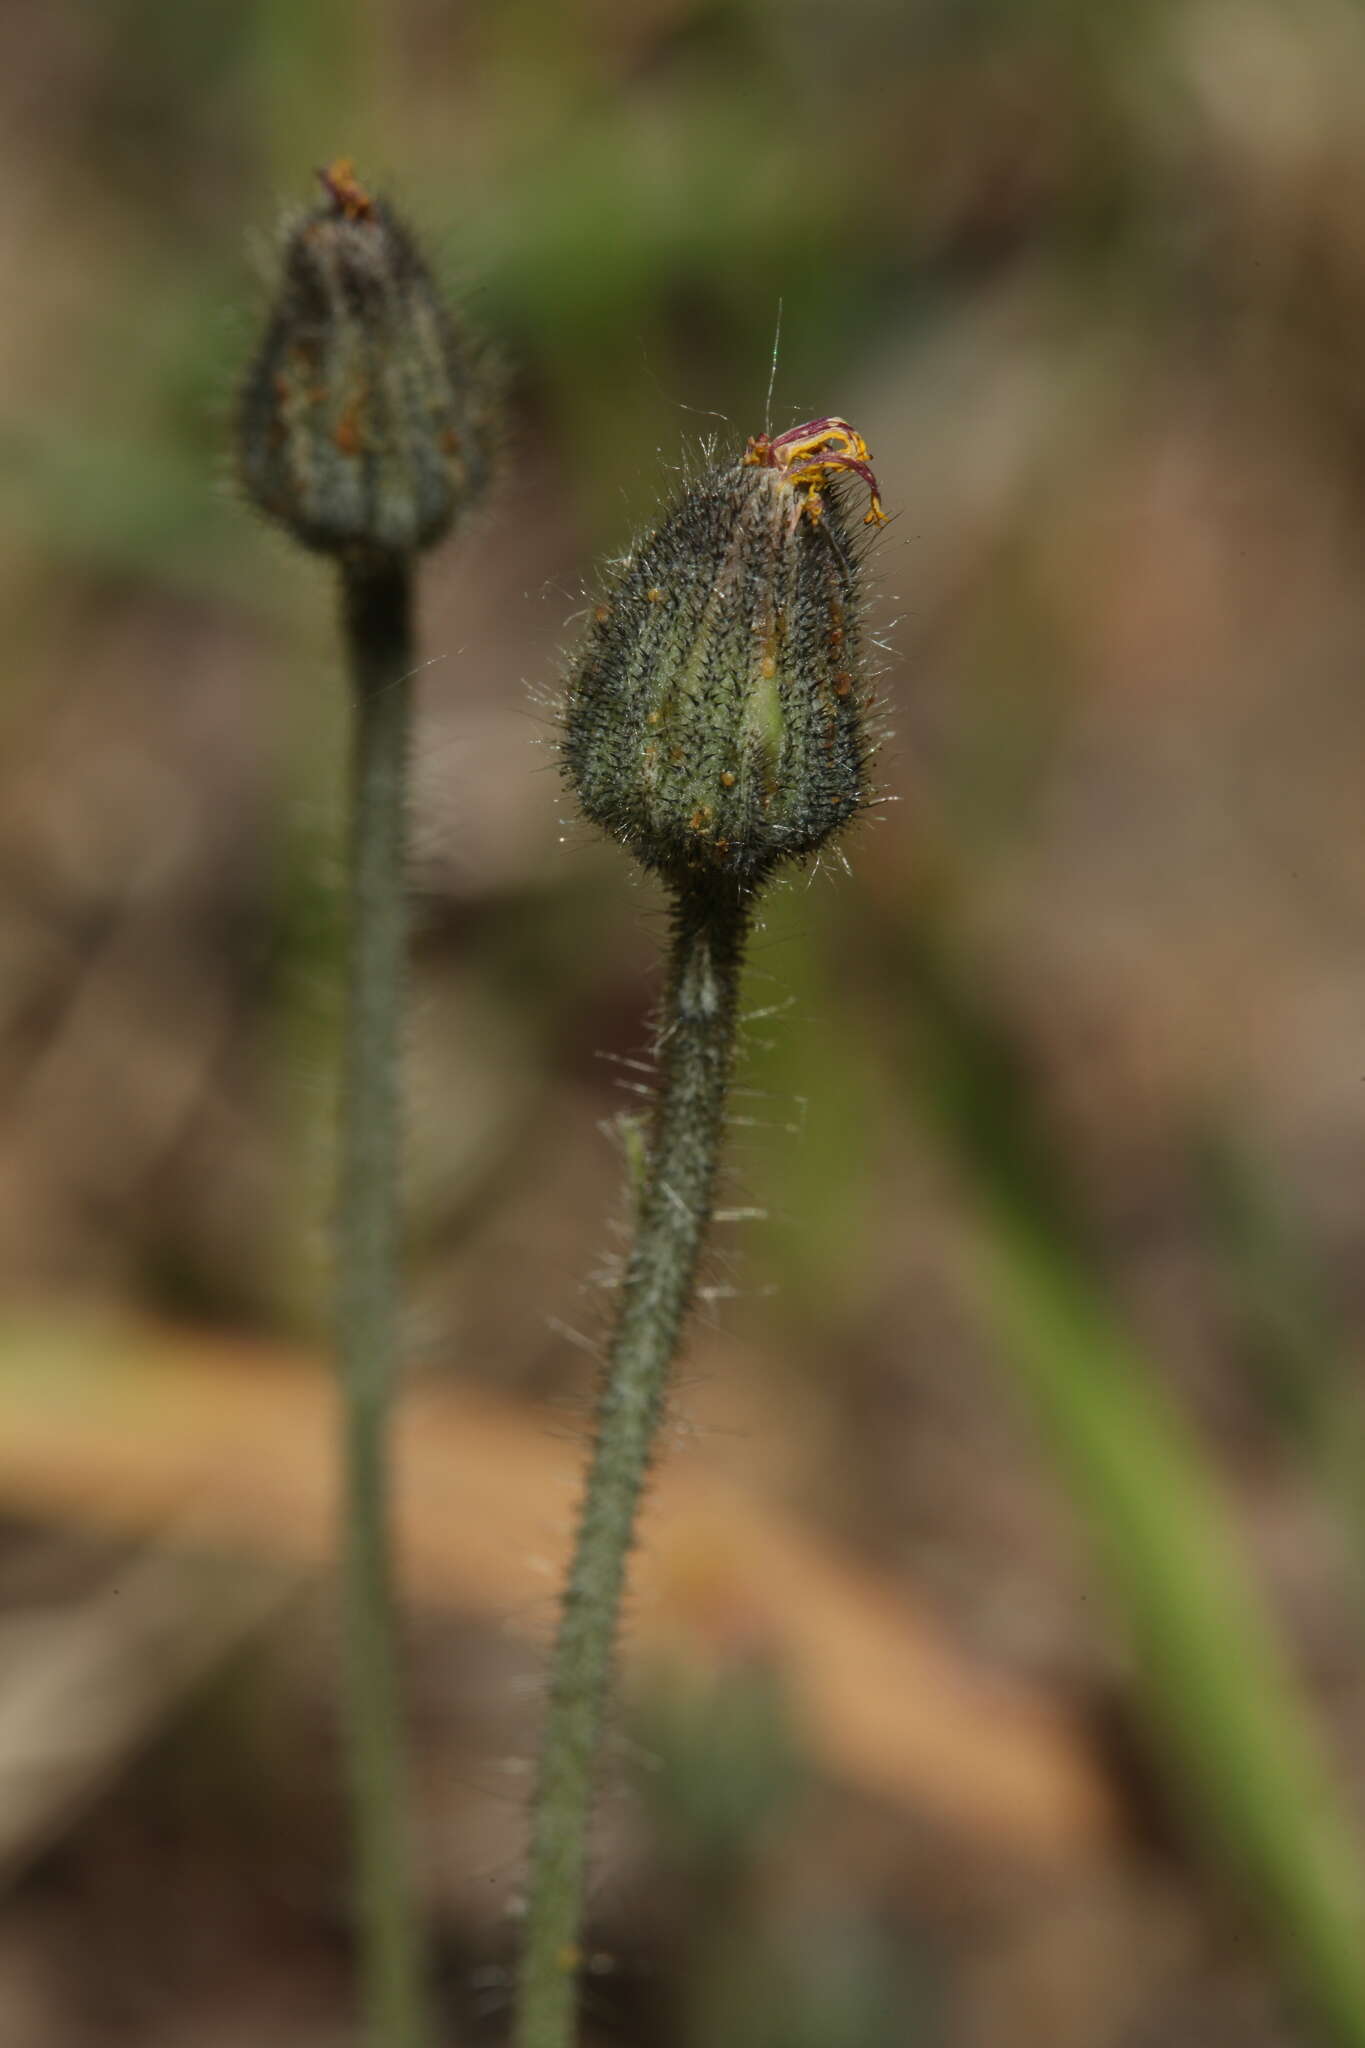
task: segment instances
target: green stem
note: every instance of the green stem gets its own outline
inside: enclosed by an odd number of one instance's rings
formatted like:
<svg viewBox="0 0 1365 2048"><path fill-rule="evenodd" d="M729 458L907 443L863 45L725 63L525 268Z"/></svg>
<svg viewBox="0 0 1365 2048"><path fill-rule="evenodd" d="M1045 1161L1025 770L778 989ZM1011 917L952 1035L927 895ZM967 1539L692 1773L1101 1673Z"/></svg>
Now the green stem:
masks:
<svg viewBox="0 0 1365 2048"><path fill-rule="evenodd" d="M343 614L353 690L353 737L349 867L350 941L341 1134L337 1304L339 1359L343 1385L345 1470L343 1596L352 1811L362 1977L370 2039L375 2048L421 2048L427 2039L421 1946L409 1880L405 1751L398 1683L389 1524L388 1419L398 1362L399 1150L399 1025L406 939L405 868L405 791L413 664L410 569L399 559L367 558L342 562Z"/></svg>
<svg viewBox="0 0 1365 2048"><path fill-rule="evenodd" d="M597 1434L556 1646L538 1784L516 2040L519 2048L567 2048L572 2039L590 1800L626 1567L642 1487L662 1413L668 1374L693 1292L698 1260L710 1217L736 1040L740 970L751 905L745 891L713 881L678 891L659 1049L660 1077L645 1182L600 1398Z"/></svg>

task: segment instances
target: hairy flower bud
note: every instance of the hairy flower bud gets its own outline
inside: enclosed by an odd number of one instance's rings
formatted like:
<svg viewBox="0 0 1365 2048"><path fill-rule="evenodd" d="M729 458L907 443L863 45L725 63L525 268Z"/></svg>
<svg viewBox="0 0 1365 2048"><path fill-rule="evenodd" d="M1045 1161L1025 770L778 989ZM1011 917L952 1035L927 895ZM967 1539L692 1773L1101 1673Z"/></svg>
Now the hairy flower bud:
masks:
<svg viewBox="0 0 1365 2048"><path fill-rule="evenodd" d="M656 530L635 549L596 608L586 645L568 679L563 750L567 775L588 818L627 844L644 864L676 882L710 869L748 884L819 848L866 804L869 752L860 638L859 555L835 479L846 470L864 476L872 493L869 523L883 518L864 443L843 421L823 419L778 438L756 437L742 460L715 468L686 490Z"/></svg>
<svg viewBox="0 0 1365 2048"><path fill-rule="evenodd" d="M489 470L493 404L486 367L457 327L410 235L386 204L365 192L344 160L322 174L325 199L291 228L285 243L280 288L266 333L243 388L238 425L239 463L245 487L256 503L309 547L338 554L361 549L403 556L438 542L482 491Z"/></svg>

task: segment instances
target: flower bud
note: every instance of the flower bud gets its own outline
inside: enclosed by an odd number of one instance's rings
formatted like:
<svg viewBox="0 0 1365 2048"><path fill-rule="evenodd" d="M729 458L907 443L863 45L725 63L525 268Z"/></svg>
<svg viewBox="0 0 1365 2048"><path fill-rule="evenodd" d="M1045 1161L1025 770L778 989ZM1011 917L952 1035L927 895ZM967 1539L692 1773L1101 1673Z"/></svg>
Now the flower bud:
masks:
<svg viewBox="0 0 1365 2048"><path fill-rule="evenodd" d="M840 493L839 472L857 471L873 492L869 521L883 519L864 443L843 421L825 419L775 440L757 436L741 461L717 467L687 489L658 527L628 558L594 612L586 646L568 678L563 749L566 774L587 817L629 846L643 864L677 883L709 870L752 884L783 862L812 854L867 803L869 747L860 637L860 562Z"/></svg>
<svg viewBox="0 0 1365 2048"><path fill-rule="evenodd" d="M245 487L256 503L309 547L335 554L360 549L403 556L439 541L482 491L489 471L493 403L487 369L455 324L407 230L384 202L367 194L343 160L321 175L326 197L286 235L280 288L265 336L244 385L238 420L239 463Z"/></svg>

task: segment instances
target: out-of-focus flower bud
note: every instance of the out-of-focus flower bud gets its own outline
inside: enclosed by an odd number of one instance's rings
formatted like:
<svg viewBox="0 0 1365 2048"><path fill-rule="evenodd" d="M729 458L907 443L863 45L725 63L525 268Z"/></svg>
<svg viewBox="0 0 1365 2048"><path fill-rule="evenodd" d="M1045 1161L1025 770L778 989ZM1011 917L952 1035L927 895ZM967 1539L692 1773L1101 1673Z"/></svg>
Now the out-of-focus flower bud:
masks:
<svg viewBox="0 0 1365 2048"><path fill-rule="evenodd" d="M266 333L243 388L238 421L239 465L246 489L256 503L309 547L338 554L359 550L405 556L439 541L478 498L488 478L496 401L487 361L455 323L409 233L385 202L367 194L344 160L322 174L325 199L292 226L285 241L281 282Z"/></svg>
<svg viewBox="0 0 1365 2048"><path fill-rule="evenodd" d="M632 552L597 605L585 647L568 678L563 749L567 776L587 817L628 845L645 865L677 883L709 870L752 884L784 862L810 855L853 818L868 799L867 694L860 643L860 556L840 494L848 471L861 475L871 491L870 523L883 518L865 443L845 422L829 418L777 438L755 437L742 460L715 468L685 490L658 528Z"/></svg>

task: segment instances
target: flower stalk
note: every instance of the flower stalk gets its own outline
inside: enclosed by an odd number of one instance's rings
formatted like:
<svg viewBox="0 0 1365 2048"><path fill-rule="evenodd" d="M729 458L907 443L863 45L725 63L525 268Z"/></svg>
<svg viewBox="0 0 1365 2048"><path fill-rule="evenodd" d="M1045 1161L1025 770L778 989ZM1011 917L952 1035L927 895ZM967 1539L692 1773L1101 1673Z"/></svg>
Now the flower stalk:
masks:
<svg viewBox="0 0 1365 2048"><path fill-rule="evenodd" d="M400 1129L399 1085L400 1023L406 952L406 797L413 661L411 570L400 557L342 563L343 624L352 694L352 748L347 891L350 909L337 1229L337 1341L343 1404L343 1540L342 1589L351 1800L364 1999L375 2048L420 2048L427 2041L422 1944L412 1893L407 1818L409 1806L390 1537L389 1424L399 1365Z"/></svg>
<svg viewBox="0 0 1365 2048"><path fill-rule="evenodd" d="M587 1833L594 1761L606 1702L613 1646L638 1504L662 1416L668 1376L690 1300L711 1210L736 1044L741 960L749 917L749 896L741 884L713 882L680 890L675 901L669 973L660 1029L658 1109L598 1414L598 1433L563 1607L540 1770L517 2040L522 2048L551 2048L572 2039Z"/></svg>

